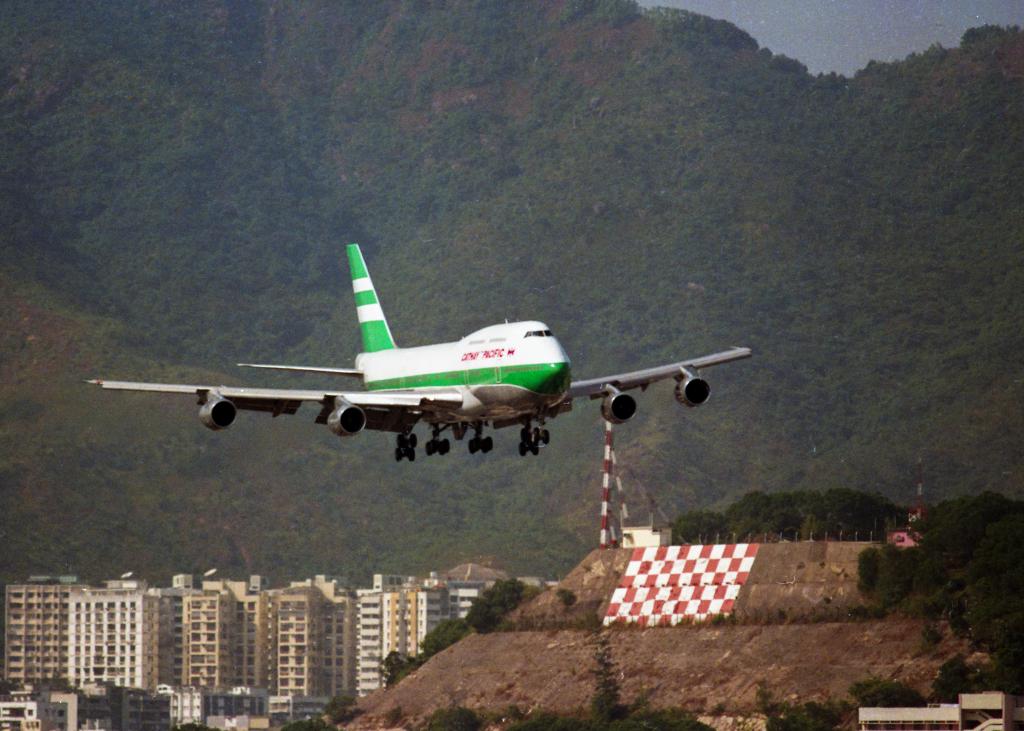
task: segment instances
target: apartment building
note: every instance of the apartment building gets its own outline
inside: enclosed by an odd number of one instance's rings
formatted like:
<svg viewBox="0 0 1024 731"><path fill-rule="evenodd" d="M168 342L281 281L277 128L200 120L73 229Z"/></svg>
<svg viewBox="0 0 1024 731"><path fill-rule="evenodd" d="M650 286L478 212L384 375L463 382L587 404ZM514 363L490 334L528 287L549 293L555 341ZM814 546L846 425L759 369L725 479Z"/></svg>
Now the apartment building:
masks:
<svg viewBox="0 0 1024 731"><path fill-rule="evenodd" d="M268 664L268 649L270 641L268 602L265 579L256 574L247 581L205 580L200 591L186 595L182 600L183 650L182 671L178 683L195 687L214 687L237 686L266 687L269 681Z"/></svg>
<svg viewBox="0 0 1024 731"><path fill-rule="evenodd" d="M76 695L72 693L45 693L37 694L24 692L0 697L0 731L78 731Z"/></svg>
<svg viewBox="0 0 1024 731"><path fill-rule="evenodd" d="M380 688L382 684L381 665L383 658L381 651L381 638L382 634L381 617L382 592L372 589L362 589L357 591L357 607L358 611L357 640L356 693L361 696Z"/></svg>
<svg viewBox="0 0 1024 731"><path fill-rule="evenodd" d="M269 597L267 591L267 583L264 577L252 575L246 585L242 582L229 582L229 588L235 600L235 621L237 628L237 640L232 651L232 662L235 669L234 685L242 687L267 687L269 680L269 665L273 639L270 633L269 618Z"/></svg>
<svg viewBox="0 0 1024 731"><path fill-rule="evenodd" d="M357 669L356 690L359 695L364 695L380 687L382 683L381 667L383 659L393 651L412 656L419 653L423 638L443 620L450 617L450 602L447 587L435 581L424 587L413 577L378 574L374 576L374 588L358 591Z"/></svg>
<svg viewBox="0 0 1024 731"><path fill-rule="evenodd" d="M197 687L216 687L228 684L233 677L232 669L230 665L232 644L236 641L237 630L234 621L234 599L228 590L205 585L213 582L204 582L203 590L199 593L183 597L183 647L182 684Z"/></svg>
<svg viewBox="0 0 1024 731"><path fill-rule="evenodd" d="M324 694L324 643L325 603L319 590L310 586L294 586L273 591L270 596L271 622L274 639L271 678L278 695L301 696L316 696Z"/></svg>
<svg viewBox="0 0 1024 731"><path fill-rule="evenodd" d="M48 679L64 677L67 671L68 659L67 655L68 639L67 630L68 600L72 590L84 588L74 576L32 576L25 584L11 584L6 587L4 607L5 621L4 678L20 684L33 683Z"/></svg>
<svg viewBox="0 0 1024 731"><path fill-rule="evenodd" d="M391 652L396 651L404 655L415 656L420 652L420 645L425 636L443 620L449 618L449 601L447 588L442 586L433 588L406 587L381 594L381 655L386 658Z"/></svg>
<svg viewBox="0 0 1024 731"><path fill-rule="evenodd" d="M192 575L180 574L172 577L172 587L156 588L149 591L159 598L159 647L158 680L159 684L174 685L183 683L185 670L185 652L186 638L184 626L184 597L200 593L195 587Z"/></svg>
<svg viewBox="0 0 1024 731"><path fill-rule="evenodd" d="M317 575L311 579L290 584L292 588L307 587L318 590L321 602L321 653L322 695L332 696L354 693L356 684L356 644L357 610L355 593L345 587L346 582L323 575Z"/></svg>
<svg viewBox="0 0 1024 731"><path fill-rule="evenodd" d="M158 678L159 646L159 598L148 592L144 581L122 580L107 581L105 588L74 588L69 592L67 623L67 667L65 676L72 685L111 683L125 687L155 689Z"/></svg>

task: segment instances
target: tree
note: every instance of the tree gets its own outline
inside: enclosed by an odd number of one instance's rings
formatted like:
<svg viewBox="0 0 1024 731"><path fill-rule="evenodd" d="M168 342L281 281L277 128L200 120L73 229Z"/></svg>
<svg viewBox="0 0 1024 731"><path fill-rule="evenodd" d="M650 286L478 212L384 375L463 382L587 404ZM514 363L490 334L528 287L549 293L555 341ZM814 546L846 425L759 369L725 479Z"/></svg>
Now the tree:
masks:
<svg viewBox="0 0 1024 731"><path fill-rule="evenodd" d="M481 718L471 710L460 706L453 707L436 710L427 721L427 731L478 731L482 724Z"/></svg>
<svg viewBox="0 0 1024 731"><path fill-rule="evenodd" d="M391 687L422 664L418 659L407 656L397 651L391 651L385 658L382 663L382 671L384 678L386 687Z"/></svg>
<svg viewBox="0 0 1024 731"><path fill-rule="evenodd" d="M850 710L848 706L840 702L832 702L818 703L810 702L805 704L794 706L784 705L778 715L769 716L766 725L766 731L834 731L842 726L844 718Z"/></svg>
<svg viewBox="0 0 1024 731"><path fill-rule="evenodd" d="M914 689L900 682L873 677L856 682L850 686L849 692L860 707L921 707L927 704L926 699Z"/></svg>
<svg viewBox="0 0 1024 731"><path fill-rule="evenodd" d="M595 720L607 722L619 717L623 710L620 700L620 690L611 653L610 644L606 635L600 634L597 639L594 656L596 666L593 672L595 683L594 693L591 699L591 713Z"/></svg>
<svg viewBox="0 0 1024 731"><path fill-rule="evenodd" d="M973 692L978 686L978 671L967 664L963 654L958 654L946 662L940 667L932 686L931 699L937 702L955 702L961 693Z"/></svg>
<svg viewBox="0 0 1024 731"><path fill-rule="evenodd" d="M421 644L421 653L419 659L421 663L457 642L470 633L471 629L464 619L449 619L441 622L425 636Z"/></svg>
<svg viewBox="0 0 1024 731"><path fill-rule="evenodd" d="M575 593L568 589L561 586L556 592L557 597L564 607L568 608L575 604L577 600Z"/></svg>
<svg viewBox="0 0 1024 731"><path fill-rule="evenodd" d="M523 600L526 587L520 580L514 579L499 580L491 587L485 590L478 598L474 599L466 619L466 623L477 632L484 633L495 630L506 615L517 607Z"/></svg>
<svg viewBox="0 0 1024 731"><path fill-rule="evenodd" d="M862 551L858 556L858 588L863 592L868 593L873 591L877 585L880 568L881 558L881 552L876 548L869 548Z"/></svg>
<svg viewBox="0 0 1024 731"><path fill-rule="evenodd" d="M356 697L349 695L340 695L332 698L325 707L324 712L327 717L335 724L340 724L350 720L357 715L356 706Z"/></svg>
<svg viewBox="0 0 1024 731"><path fill-rule="evenodd" d="M673 542L677 544L695 543L700 540L713 540L713 535L726 533L728 528L726 518L720 513L710 511L698 510L684 513L676 518L672 525Z"/></svg>
<svg viewBox="0 0 1024 731"><path fill-rule="evenodd" d="M334 727L325 722L320 716L314 718L294 721L287 724L282 727L281 731L337 731Z"/></svg>

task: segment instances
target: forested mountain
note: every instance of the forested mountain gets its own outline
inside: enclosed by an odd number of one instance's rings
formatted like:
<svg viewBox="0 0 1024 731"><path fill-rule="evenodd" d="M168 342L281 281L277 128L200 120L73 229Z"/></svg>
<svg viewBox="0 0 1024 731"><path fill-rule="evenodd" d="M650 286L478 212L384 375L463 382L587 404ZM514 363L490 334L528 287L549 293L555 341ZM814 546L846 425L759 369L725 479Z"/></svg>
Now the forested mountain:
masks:
<svg viewBox="0 0 1024 731"><path fill-rule="evenodd" d="M519 459L513 435L497 432L495 453L392 462L389 435L367 434L342 442L314 424L311 408L278 420L245 412L230 431L214 434L201 428L190 400L107 393L81 385L81 378L200 379L237 384L314 385L322 379L242 373L231 364L250 360L347 366L359 348L342 244L360 241L399 345L451 339L504 318L542 318L568 347L576 377L629 369L741 344L754 348L754 359L708 371L714 393L706 407L684 411L663 384L641 395L639 416L615 435L635 514L642 485L667 512L721 505L748 491L853 488L908 502L919 457L931 499L986 490L1023 494L1024 357L1024 34L991 26L968 31L958 49L935 48L899 63L870 65L853 78L809 75L800 62L773 54L732 25L684 12L646 11L621 0L375 2L234 0L6 3L0 26L0 293L7 315L0 352L0 581L35 571L76 571L93 579L131 569L157 579L175 571L263 572L280 579L320 570L361 578L373 570L412 572L487 556L518 572L561 572L596 540L601 444L600 413L590 402L554 422L552 445L537 458Z"/></svg>

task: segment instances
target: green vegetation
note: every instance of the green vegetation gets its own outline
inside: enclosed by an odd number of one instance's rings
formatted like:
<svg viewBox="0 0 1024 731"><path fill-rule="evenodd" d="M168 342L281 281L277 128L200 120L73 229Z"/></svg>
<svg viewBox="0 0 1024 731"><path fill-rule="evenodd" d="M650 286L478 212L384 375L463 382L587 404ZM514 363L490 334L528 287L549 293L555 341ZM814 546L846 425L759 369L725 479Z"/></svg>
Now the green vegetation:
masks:
<svg viewBox="0 0 1024 731"><path fill-rule="evenodd" d="M947 620L953 630L993 656L987 668L969 668L962 658L955 658L943 666L932 692L936 700L948 700L963 689L985 687L1018 694L1024 687L1024 572L1024 501L1013 500L991 492L973 496L940 502L915 527L920 533L919 546L899 550L891 546L865 551L859 562L859 583L880 609L900 611L937 620Z"/></svg>
<svg viewBox="0 0 1024 731"><path fill-rule="evenodd" d="M316 716L316 718L293 721L288 723L281 727L281 731L335 731L336 727L329 724L322 718Z"/></svg>
<svg viewBox="0 0 1024 731"><path fill-rule="evenodd" d="M878 493L871 494L847 489L832 489L821 492L800 491L767 494L759 492L748 493L722 512L699 510L683 513L673 522L673 541L677 543L715 542L736 540L751 541L775 538L797 540L830 537L834 539L879 539L894 521L905 518L906 511Z"/></svg>
<svg viewBox="0 0 1024 731"><path fill-rule="evenodd" d="M854 707L849 701L833 699L822 703L812 702L797 704L777 700L763 684L757 688L757 708L766 718L766 730L771 731L832 731L846 727Z"/></svg>
<svg viewBox="0 0 1024 731"><path fill-rule="evenodd" d="M591 698L590 709L592 717L597 721L606 723L624 716L627 710L621 703L621 694L616 671L612 657L610 644L607 633L596 634L594 657L595 667L593 671L595 683L594 693Z"/></svg>
<svg viewBox="0 0 1024 731"><path fill-rule="evenodd" d="M432 714L428 720L426 727L427 731L477 731L482 725L482 719L471 710L460 706L455 706L450 708L439 709Z"/></svg>
<svg viewBox="0 0 1024 731"><path fill-rule="evenodd" d="M900 682L874 677L854 683L849 689L849 693L859 707L922 707L928 704L926 699L914 689Z"/></svg>
<svg viewBox="0 0 1024 731"><path fill-rule="evenodd" d="M473 601L465 622L469 627L478 632L485 633L499 629L507 615L520 605L524 601L537 594L537 590L514 578L496 582Z"/></svg>
<svg viewBox="0 0 1024 731"><path fill-rule="evenodd" d="M748 492L849 489L908 501L919 455L935 500L992 489L1024 495L1019 445L1024 271L1019 265L1024 223L1021 33L1014 29L972 29L957 49L934 48L897 63L873 63L852 78L813 75L728 23L670 9L645 11L623 0L575 0L552 12L546 3L437 2L412 12L399 0L302 4L135 0L88 3L10 0L0 27L0 300L9 316L0 339L0 581L59 571L99 580L131 569L151 580L217 566L223 576L265 572L278 581L326 571L364 579L374 572L427 572L476 555L495 556L514 573L564 573L593 542L593 510L580 502L599 475L601 422L594 404L582 404L552 425L553 441L540 460L520 460L513 435L497 432L495 453L393 464L388 434L339 441L314 423L310 409L278 419L248 413L223 434L203 431L188 400L99 393L79 381L98 377L319 387L326 380L238 372L239 360L348 365L360 346L341 245L359 240L400 346L454 338L505 318L543 318L563 340L577 377L596 376L741 344L754 348L754 360L709 372L715 397L702 409L681 410L665 384L642 394L638 417L615 436L625 480L656 487L657 503L673 513L722 505ZM777 528L821 531L830 517L811 511ZM726 523L724 533L760 530Z"/></svg>
<svg viewBox="0 0 1024 731"><path fill-rule="evenodd" d="M353 719L357 713L356 706L357 699L353 696L349 695L340 695L332 698L325 707L324 713L332 723L338 725L344 723Z"/></svg>
<svg viewBox="0 0 1024 731"><path fill-rule="evenodd" d="M983 684L986 680L983 673L980 669L969 666L962 655L957 655L946 662L941 666L932 686L932 696L935 701L950 703L957 702L960 694L973 692L986 689Z"/></svg>
<svg viewBox="0 0 1024 731"><path fill-rule="evenodd" d="M851 711L850 705L842 702L829 701L821 703L811 702L793 705L789 704L782 704L776 712L768 716L766 723L766 731L833 731L847 727L846 719Z"/></svg>
<svg viewBox="0 0 1024 731"><path fill-rule="evenodd" d="M678 710L661 710L631 714L625 718L609 721L602 721L597 719L560 716L544 713L536 714L527 719L512 724L508 727L510 731L709 731L710 727L696 720L691 714Z"/></svg>

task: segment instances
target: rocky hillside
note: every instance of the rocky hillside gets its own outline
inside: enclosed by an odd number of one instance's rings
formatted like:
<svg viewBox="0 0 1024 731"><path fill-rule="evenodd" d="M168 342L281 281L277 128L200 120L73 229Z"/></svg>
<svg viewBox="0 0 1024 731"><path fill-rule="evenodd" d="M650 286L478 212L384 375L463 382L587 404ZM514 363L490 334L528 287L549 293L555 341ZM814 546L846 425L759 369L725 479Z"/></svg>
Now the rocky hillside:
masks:
<svg viewBox="0 0 1024 731"><path fill-rule="evenodd" d="M440 708L456 705L499 714L514 706L524 713L546 711L569 715L585 711L594 692L595 654L600 636L606 636L625 704L645 698L651 708L683 708L699 715L742 716L758 712L758 689L776 699L802 703L845 698L851 684L872 677L899 680L927 694L941 663L968 647L945 629L941 640L924 642L925 621L905 618L850 621L850 610L864 601L856 589L856 557L869 544L810 542L760 545L748 582L742 587L734 616L728 620L646 629L621 624L597 632L593 620L589 629L564 629L603 616L613 587L617 585L633 551L594 551L558 585L576 594L577 602L566 608L553 591L545 592L520 609L512 620L522 631L473 634L439 654L395 686L361 699L357 727L371 727L398 716L413 724Z"/></svg>

